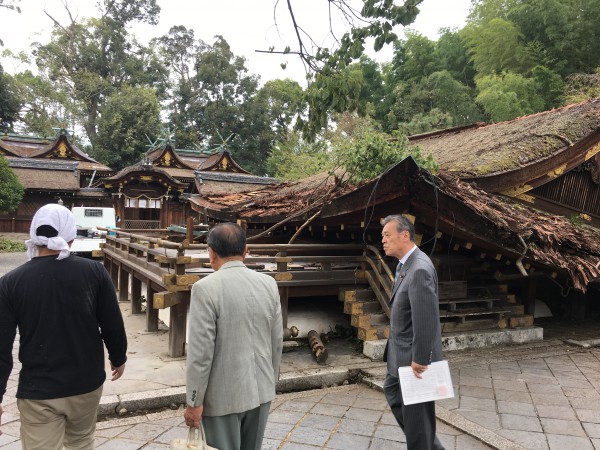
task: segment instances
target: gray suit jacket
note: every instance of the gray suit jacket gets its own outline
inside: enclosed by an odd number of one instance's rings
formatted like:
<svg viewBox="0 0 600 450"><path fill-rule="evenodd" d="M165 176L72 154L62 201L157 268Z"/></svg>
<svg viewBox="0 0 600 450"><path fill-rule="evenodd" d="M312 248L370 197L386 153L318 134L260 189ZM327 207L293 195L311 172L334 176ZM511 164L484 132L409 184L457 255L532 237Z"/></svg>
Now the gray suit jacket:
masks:
<svg viewBox="0 0 600 450"><path fill-rule="evenodd" d="M193 285L191 295L187 360L187 403L192 406L203 405L205 416L219 416L247 411L272 400L275 395L275 385L278 378L283 342L282 335L282 314L277 284L273 278L249 269L240 261L227 262L216 272L202 279Z"/></svg>
<svg viewBox="0 0 600 450"><path fill-rule="evenodd" d="M390 335L388 343L387 356L387 372L398 379L398 367L411 365L412 361L425 366L442 359L442 349L439 310L437 274L429 257L417 248L409 257L401 270L399 279L394 286L391 299Z"/></svg>

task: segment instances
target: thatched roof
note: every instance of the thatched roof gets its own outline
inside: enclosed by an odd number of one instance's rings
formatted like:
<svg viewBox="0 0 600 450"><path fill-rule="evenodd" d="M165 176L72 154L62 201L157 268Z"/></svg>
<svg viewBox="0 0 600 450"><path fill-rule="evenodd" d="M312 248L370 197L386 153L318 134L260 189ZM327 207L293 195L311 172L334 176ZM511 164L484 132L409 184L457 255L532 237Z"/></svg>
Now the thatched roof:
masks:
<svg viewBox="0 0 600 450"><path fill-rule="evenodd" d="M562 216L552 215L515 202L502 196L490 194L461 181L455 176L446 172L441 172L438 177L442 191L462 203L495 228L490 229L490 236L500 239L501 234L507 234L523 238L528 248L520 247L526 258L567 272L575 288L584 291L589 282L600 277L600 230L594 227L583 225L575 225Z"/></svg>
<svg viewBox="0 0 600 450"><path fill-rule="evenodd" d="M37 169L13 167L12 169L17 176L22 185L28 190L39 189L47 191L79 191L80 188L78 175L73 171L57 170L41 170Z"/></svg>
<svg viewBox="0 0 600 450"><path fill-rule="evenodd" d="M557 155L576 145L593 134L600 134L600 98L518 118L514 120L487 125L482 125L452 129L411 137L410 142L420 147L425 155L431 154L443 169L456 174L462 178L477 178L521 169Z"/></svg>

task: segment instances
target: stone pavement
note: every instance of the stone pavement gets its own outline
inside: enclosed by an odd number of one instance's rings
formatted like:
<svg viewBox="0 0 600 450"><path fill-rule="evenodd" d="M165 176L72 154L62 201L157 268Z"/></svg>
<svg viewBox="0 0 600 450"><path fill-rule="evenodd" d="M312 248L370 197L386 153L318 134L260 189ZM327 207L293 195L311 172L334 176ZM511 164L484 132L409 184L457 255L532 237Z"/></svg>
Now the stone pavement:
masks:
<svg viewBox="0 0 600 450"><path fill-rule="evenodd" d="M278 395L273 402L263 442L263 450L301 450L328 449L351 450L400 450L406 448L404 435L396 424L382 393L359 384L303 392ZM96 445L99 450L168 449L171 439L187 437L187 431L182 416L183 408L136 416L97 422ZM438 435L447 450L478 450L491 448L472 437L438 421ZM13 422L2 428L6 434L0 437L0 449L5 450L21 449L20 443L14 433L15 426Z"/></svg>
<svg viewBox="0 0 600 450"><path fill-rule="evenodd" d="M447 449L469 449L492 448L503 449L600 450L600 348L571 345L565 341L587 341L595 345L600 344L600 329L598 320L582 323L544 324L545 342L446 352L452 372L456 398L438 402L436 410L440 437ZM313 448L364 449L402 449L404 440L387 407L380 389L385 371L384 363L371 361L355 351L344 341L332 341L327 344L330 355L325 366L317 366L306 346L283 355L280 390L337 385L350 378L364 383L278 395L273 403L264 443L264 449L309 449ZM122 304L130 344L129 359L124 377L116 382L106 381L102 404L104 414L126 407L129 411L184 403L185 359L166 358L167 336L164 330L157 333L144 333L144 316L129 314L127 304ZM171 438L186 436L181 410L160 412L99 421L97 437L98 448L109 449L167 448ZM0 442L0 450L20 448L19 419L15 396L20 366L17 359L18 343L13 350L15 364L4 400ZM0 255L0 275L8 258L16 259L14 255Z"/></svg>

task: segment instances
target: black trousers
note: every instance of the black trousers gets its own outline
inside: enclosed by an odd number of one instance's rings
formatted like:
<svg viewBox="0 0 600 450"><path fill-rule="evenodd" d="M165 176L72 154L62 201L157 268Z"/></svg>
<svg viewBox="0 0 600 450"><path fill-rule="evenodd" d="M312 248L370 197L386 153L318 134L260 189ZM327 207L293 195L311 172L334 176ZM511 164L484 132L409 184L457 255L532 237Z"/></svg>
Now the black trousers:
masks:
<svg viewBox="0 0 600 450"><path fill-rule="evenodd" d="M398 378L394 377L387 373L384 383L384 391L387 401L396 420L406 436L408 450L445 450L436 435L435 402L427 402L404 406Z"/></svg>

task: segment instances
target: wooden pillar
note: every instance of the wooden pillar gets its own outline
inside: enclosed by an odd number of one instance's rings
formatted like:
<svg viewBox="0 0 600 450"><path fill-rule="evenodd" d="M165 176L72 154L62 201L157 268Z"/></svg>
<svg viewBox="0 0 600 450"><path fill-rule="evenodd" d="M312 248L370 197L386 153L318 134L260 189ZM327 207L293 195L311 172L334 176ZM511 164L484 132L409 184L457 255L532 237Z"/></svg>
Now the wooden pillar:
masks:
<svg viewBox="0 0 600 450"><path fill-rule="evenodd" d="M118 289L118 284L119 280L118 278L119 264L115 262L117 261L112 260L111 263L112 263L110 267L110 273L112 281L116 289Z"/></svg>
<svg viewBox="0 0 600 450"><path fill-rule="evenodd" d="M537 282L538 278L533 276L528 276L525 280L527 284L526 289L525 305L524 309L526 314L534 316L535 310L535 306L537 286Z"/></svg>
<svg viewBox="0 0 600 450"><path fill-rule="evenodd" d="M189 292L188 295L188 301L179 303L170 307L169 341L169 356L174 357L179 357L184 356L185 352L187 317L189 301ZM175 273L178 275L185 275L185 264L175 264ZM185 253L184 250L179 249L177 253L177 257L183 257ZM189 236L190 223L190 219L187 223L188 229L188 234ZM191 224L193 228L193 222Z"/></svg>
<svg viewBox="0 0 600 450"><path fill-rule="evenodd" d="M188 304L190 302L183 302L170 307L170 319L169 350L169 356L174 357L180 357L185 355L186 331L186 327Z"/></svg>
<svg viewBox="0 0 600 450"><path fill-rule="evenodd" d="M146 279L146 331L151 332L158 332L158 310L153 307L153 300L154 291L152 290L150 281Z"/></svg>
<svg viewBox="0 0 600 450"><path fill-rule="evenodd" d="M132 275L131 286L131 308L132 314L141 314L141 307L142 283L139 279Z"/></svg>
<svg viewBox="0 0 600 450"><path fill-rule="evenodd" d="M189 243L193 243L194 235L194 223L193 216L192 218L191 216L187 218L186 225L186 238Z"/></svg>
<svg viewBox="0 0 600 450"><path fill-rule="evenodd" d="M289 292L289 287L279 287L279 291L282 313L283 327L287 329L288 314ZM287 258L287 254L284 252L280 252L276 255L277 269L277 273L288 272L288 264L289 258Z"/></svg>
<svg viewBox="0 0 600 450"><path fill-rule="evenodd" d="M129 293L129 284L130 274L125 269L122 264L119 268L119 294L118 296L119 302L127 302Z"/></svg>
<svg viewBox="0 0 600 450"><path fill-rule="evenodd" d="M280 300L282 312L283 326L283 328L287 328L288 316L288 304L289 304L288 300L289 288L287 287L280 287L279 290Z"/></svg>

